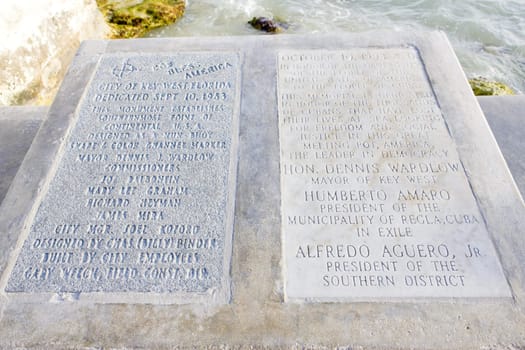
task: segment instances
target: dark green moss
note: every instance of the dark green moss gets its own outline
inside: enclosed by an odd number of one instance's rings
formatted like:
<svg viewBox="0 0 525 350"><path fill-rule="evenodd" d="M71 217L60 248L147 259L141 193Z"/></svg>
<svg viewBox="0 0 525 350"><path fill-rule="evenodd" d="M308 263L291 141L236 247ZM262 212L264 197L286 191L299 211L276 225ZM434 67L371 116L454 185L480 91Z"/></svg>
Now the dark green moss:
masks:
<svg viewBox="0 0 525 350"><path fill-rule="evenodd" d="M469 83L473 91L475 96L492 96L492 95L496 96L501 95L515 95L514 91L509 87L501 82L491 81L482 77L469 79Z"/></svg>
<svg viewBox="0 0 525 350"><path fill-rule="evenodd" d="M185 8L185 2L182 0L145 0L138 4L126 7L117 7L115 3L109 0L97 0L98 7L105 17L107 22L112 29L112 38L129 38L140 37L150 30L173 23L183 15Z"/></svg>

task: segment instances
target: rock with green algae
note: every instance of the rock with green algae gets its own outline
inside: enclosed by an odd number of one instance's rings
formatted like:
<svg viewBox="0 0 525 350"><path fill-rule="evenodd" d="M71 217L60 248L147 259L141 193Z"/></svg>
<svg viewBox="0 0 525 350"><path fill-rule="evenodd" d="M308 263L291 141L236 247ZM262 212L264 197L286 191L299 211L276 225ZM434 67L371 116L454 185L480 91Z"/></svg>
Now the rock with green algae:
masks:
<svg viewBox="0 0 525 350"><path fill-rule="evenodd" d="M489 80L482 77L475 78L469 79L469 83L473 91L475 96L486 96L513 95L515 94L513 90L505 84L498 82Z"/></svg>
<svg viewBox="0 0 525 350"><path fill-rule="evenodd" d="M105 16L107 22L112 29L112 38L133 38L142 36L147 32L153 29L173 23L183 15L185 8L185 0L153 0L133 1L97 0L97 4L100 10Z"/></svg>

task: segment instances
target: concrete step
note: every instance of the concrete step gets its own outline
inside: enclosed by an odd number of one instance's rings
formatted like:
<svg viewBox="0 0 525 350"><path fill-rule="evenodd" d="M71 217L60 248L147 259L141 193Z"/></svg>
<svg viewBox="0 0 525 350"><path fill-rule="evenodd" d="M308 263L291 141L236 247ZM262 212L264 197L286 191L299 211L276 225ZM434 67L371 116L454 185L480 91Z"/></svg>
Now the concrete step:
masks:
<svg viewBox="0 0 525 350"><path fill-rule="evenodd" d="M525 197L525 99L525 95L514 96L479 97L478 101L484 113L511 172L522 196Z"/></svg>
<svg viewBox="0 0 525 350"><path fill-rule="evenodd" d="M48 107L28 106L17 106L15 107L1 107L0 114L0 203L2 202L16 173L24 158L38 130L48 111Z"/></svg>

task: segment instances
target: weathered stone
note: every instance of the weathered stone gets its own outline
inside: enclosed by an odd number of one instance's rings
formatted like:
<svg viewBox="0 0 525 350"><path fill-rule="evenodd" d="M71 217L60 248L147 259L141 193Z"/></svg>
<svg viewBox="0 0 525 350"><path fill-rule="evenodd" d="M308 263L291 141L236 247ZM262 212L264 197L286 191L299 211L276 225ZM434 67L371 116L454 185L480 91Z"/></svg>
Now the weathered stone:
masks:
<svg viewBox="0 0 525 350"><path fill-rule="evenodd" d="M88 39L101 39L105 38L109 30L95 4L95 0L44 0L32 1L4 0L2 4L2 21L0 21L0 30L3 34L2 43L0 50L0 105L14 105L27 104L50 105L66 72L68 66L81 42Z"/></svg>

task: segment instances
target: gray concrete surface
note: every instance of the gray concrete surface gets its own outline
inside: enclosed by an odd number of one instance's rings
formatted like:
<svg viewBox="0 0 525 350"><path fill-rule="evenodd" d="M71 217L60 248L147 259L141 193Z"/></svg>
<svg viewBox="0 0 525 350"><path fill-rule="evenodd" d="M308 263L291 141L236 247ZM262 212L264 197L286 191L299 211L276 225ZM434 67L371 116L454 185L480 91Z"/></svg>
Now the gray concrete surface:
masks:
<svg viewBox="0 0 525 350"><path fill-rule="evenodd" d="M48 111L48 107L24 106L18 106L14 107L0 107L0 204L1 204L17 171L23 160L38 130Z"/></svg>
<svg viewBox="0 0 525 350"><path fill-rule="evenodd" d="M525 196L525 95L518 95L516 96L497 96L479 97L478 100L501 150L506 160L508 166L521 193L522 197Z"/></svg>

